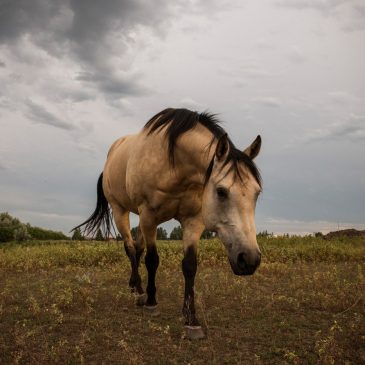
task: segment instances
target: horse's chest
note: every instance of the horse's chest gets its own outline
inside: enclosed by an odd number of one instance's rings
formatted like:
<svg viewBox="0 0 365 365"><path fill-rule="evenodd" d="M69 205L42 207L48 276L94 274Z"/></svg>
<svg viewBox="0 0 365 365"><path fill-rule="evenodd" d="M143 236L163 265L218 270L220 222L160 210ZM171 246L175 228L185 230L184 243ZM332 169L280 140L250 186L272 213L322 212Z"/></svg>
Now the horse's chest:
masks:
<svg viewBox="0 0 365 365"><path fill-rule="evenodd" d="M178 212L178 216L183 217L190 216L194 216L198 214L201 210L202 202L202 197L200 193L200 192L195 191L193 192L189 192L183 196L183 197L180 201Z"/></svg>
<svg viewBox="0 0 365 365"><path fill-rule="evenodd" d="M174 218L179 219L184 217L197 215L201 210L201 194L196 191L188 189L187 191L183 192L179 191L173 192L168 192L155 191L153 194L147 195L143 205L148 207L154 214L158 221L162 222Z"/></svg>

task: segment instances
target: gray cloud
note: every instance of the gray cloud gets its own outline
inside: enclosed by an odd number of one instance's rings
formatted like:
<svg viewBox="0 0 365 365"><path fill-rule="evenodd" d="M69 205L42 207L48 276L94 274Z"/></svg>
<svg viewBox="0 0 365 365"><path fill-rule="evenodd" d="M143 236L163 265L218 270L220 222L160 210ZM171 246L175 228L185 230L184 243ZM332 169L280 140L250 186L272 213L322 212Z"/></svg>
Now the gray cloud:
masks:
<svg viewBox="0 0 365 365"><path fill-rule="evenodd" d="M248 64L235 69L230 68L220 67L217 72L225 77L228 77L233 79L237 82L241 83L244 80L250 79L254 80L259 79L272 78L279 75L276 73L270 72L266 69L262 67L258 66L254 64ZM238 80L240 77L242 80Z"/></svg>
<svg viewBox="0 0 365 365"><path fill-rule="evenodd" d="M108 33L112 31L123 32L133 29L138 25L151 26L158 29L163 27L168 21L166 16L172 12L174 6L168 2L163 0L159 0L152 2L147 2L140 0L113 0L106 2L101 2L97 0L71 0L70 7L73 13L73 20L71 28L68 33L69 38L81 46L88 43L98 47L97 41L106 37ZM120 36L126 38L127 34L120 33ZM175 6L182 2L178 1Z"/></svg>
<svg viewBox="0 0 365 365"><path fill-rule="evenodd" d="M336 138L345 138L349 139L353 141L365 140L365 116L351 115L348 120L347 124L340 125L335 127L330 133L329 137Z"/></svg>
<svg viewBox="0 0 365 365"><path fill-rule="evenodd" d="M343 105L350 104L358 102L362 102L362 99L358 98L346 91L340 90L336 90L328 93L328 95L331 100L334 104L339 104Z"/></svg>
<svg viewBox="0 0 365 365"><path fill-rule="evenodd" d="M89 85L94 85L104 94L111 98L116 98L128 95L142 95L146 93L146 89L141 85L138 77L122 77L120 70L126 71L126 66L122 63L123 55L128 49L128 45L134 43L130 33L140 26L148 27L161 32L169 17L170 7L165 1L146 3L142 1L116 1L102 2L95 0L90 1L71 1L70 5L73 15L73 20L67 36L71 43L70 49L83 65L85 72L78 75L77 79L84 81Z"/></svg>
<svg viewBox="0 0 365 365"><path fill-rule="evenodd" d="M72 130L76 129L74 125L59 118L50 112L40 105L33 102L34 101L27 101L28 113L29 117L35 122L47 125L66 130Z"/></svg>
<svg viewBox="0 0 365 365"><path fill-rule="evenodd" d="M26 33L29 34L36 33L46 29L55 16L59 12L63 2L59 1L50 2L38 0L33 1L21 0L17 0L5 1L7 0L1 2L0 7L0 42L8 43L21 36Z"/></svg>
<svg viewBox="0 0 365 365"><path fill-rule="evenodd" d="M364 4L359 2L360 3L356 3L349 9L349 13L348 17L351 19L342 25L342 30L348 32L361 31L365 30L365 6Z"/></svg>
<svg viewBox="0 0 365 365"><path fill-rule="evenodd" d="M108 98L114 99L130 95L136 96L145 94L149 91L142 85L140 75L134 71L130 75L131 67L123 62L125 55L135 43L133 33L140 31L142 27L160 35L168 32L168 25L183 5L185 11L201 11L203 6L200 1L186 5L182 0L173 2L162 0L147 2L140 0L114 0L103 2L96 0L70 0L40 1L14 0L4 3L0 12L0 42L7 44L16 43L19 38L26 35L30 41L54 57L65 55L76 60L83 70L75 78L85 83L87 87L95 88ZM18 51L18 57L27 57L24 53ZM211 10L218 5L214 2Z"/></svg>
<svg viewBox="0 0 365 365"><path fill-rule="evenodd" d="M311 10L316 11L325 16L330 16L337 17L341 22L340 28L344 31L350 32L355 31L360 31L365 29L365 7L362 0L298 0L294 1L290 0L281 0L276 2L276 5L280 7L297 10Z"/></svg>
<svg viewBox="0 0 365 365"><path fill-rule="evenodd" d="M157 33L166 31L167 25L180 2L174 2L173 7L169 2L161 0L149 2L130 0L101 2L97 0L76 0L40 1L14 0L2 4L0 14L0 42L7 44L16 43L18 39L25 35L36 45L55 57L63 55L73 58L81 64L84 74L76 78L86 82L88 87L93 87L112 98L128 95L141 95L146 93L146 88L140 85L139 76L127 78L120 76L120 70L127 67L123 63L123 58L133 40L130 33L141 26L148 27ZM20 51L19 57L23 57Z"/></svg>
<svg viewBox="0 0 365 365"><path fill-rule="evenodd" d="M349 0L298 0L294 1L288 0L281 0L276 2L278 6L296 9L302 10L303 9L311 9L319 11L326 13L329 13L342 4Z"/></svg>
<svg viewBox="0 0 365 365"><path fill-rule="evenodd" d="M336 123L325 129L317 129L309 136L304 140L307 142L319 141L323 141L342 140L342 141L349 140L353 142L365 140L365 116L360 116L351 114L348 119L340 123Z"/></svg>
<svg viewBox="0 0 365 365"><path fill-rule="evenodd" d="M56 57L66 56L76 61L83 71L75 78L85 83L87 87L96 89L108 99L113 99L131 95L135 96L144 95L149 91L142 84L140 74L126 58L135 45L135 33L146 31L156 35L163 35L168 32L170 23L183 9L185 14L189 12L194 13L209 9L210 14L220 5L215 0L208 6L202 1L195 1L188 4L182 0L171 2L164 0L158 0L151 2L140 0L112 0L104 2L97 0L60 0L50 1L36 0L32 1L24 0L7 1L1 6L0 15L0 42L7 44L15 44L21 37L25 36L38 47L42 48L50 55ZM20 51L18 57L26 57Z"/></svg>
<svg viewBox="0 0 365 365"><path fill-rule="evenodd" d="M113 96L118 97L129 95L133 96L146 94L148 89L140 85L138 78L138 76L132 75L121 76L108 74L104 75L99 72L95 71L93 73L89 72L82 72L77 75L75 79L84 82L88 84L97 84L100 90L101 90L106 94L113 97Z"/></svg>
<svg viewBox="0 0 365 365"><path fill-rule="evenodd" d="M353 24L346 24L342 26L342 30L346 32L362 31L365 30L365 23L362 19L361 21L357 21L352 23Z"/></svg>
<svg viewBox="0 0 365 365"><path fill-rule="evenodd" d="M81 90L73 90L67 89L65 90L59 90L56 97L57 101L68 100L72 102L80 102L88 100L94 99L95 96L91 93Z"/></svg>
<svg viewBox="0 0 365 365"><path fill-rule="evenodd" d="M203 107L200 103L195 100L191 98L184 98L179 101L178 105L180 105L183 107L194 110L201 110Z"/></svg>
<svg viewBox="0 0 365 365"><path fill-rule="evenodd" d="M291 47L291 48L288 53L288 56L291 61L295 64L300 64L306 61L307 59L305 55L303 54L302 50L297 47Z"/></svg>
<svg viewBox="0 0 365 365"><path fill-rule="evenodd" d="M281 102L278 98L272 97L260 97L262 98L258 98L254 99L255 102L263 106L268 107L272 107L277 108L281 106Z"/></svg>

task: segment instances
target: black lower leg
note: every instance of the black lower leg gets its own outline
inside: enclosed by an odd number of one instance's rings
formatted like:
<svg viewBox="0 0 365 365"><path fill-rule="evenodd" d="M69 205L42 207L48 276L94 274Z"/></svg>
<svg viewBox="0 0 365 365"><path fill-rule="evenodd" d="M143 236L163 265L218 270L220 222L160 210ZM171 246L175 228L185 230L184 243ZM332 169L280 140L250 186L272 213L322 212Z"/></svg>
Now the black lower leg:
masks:
<svg viewBox="0 0 365 365"><path fill-rule="evenodd" d="M138 271L138 263L143 250L140 252L133 246L128 245L125 243L124 245L126 253L130 260L131 266L131 271L132 269L131 276L129 281L129 285L132 290L136 290L138 294L143 294L144 291L143 291L141 283L141 278Z"/></svg>
<svg viewBox="0 0 365 365"><path fill-rule="evenodd" d="M184 257L182 261L182 270L184 275L185 281L185 289L183 309L183 314L186 320L185 325L194 326L199 326L199 322L195 315L194 292L194 282L197 269L197 261L196 252L193 247L189 247L186 251Z"/></svg>
<svg viewBox="0 0 365 365"><path fill-rule="evenodd" d="M137 268L138 268L140 264L140 260L142 255L144 251L144 248L143 248L138 245L137 244L135 248L136 250L136 262Z"/></svg>
<svg viewBox="0 0 365 365"><path fill-rule="evenodd" d="M137 268L138 268L140 264L140 260L142 255L144 251L144 246L143 237L141 232L140 227L138 227L137 236L135 243L136 255L136 260Z"/></svg>
<svg viewBox="0 0 365 365"><path fill-rule="evenodd" d="M149 306L153 306L157 304L156 297L156 290L155 281L156 273L159 263L159 258L156 247L157 246L147 247L147 253L145 258L145 262L148 273L148 282L146 291L147 293L147 298L146 305Z"/></svg>

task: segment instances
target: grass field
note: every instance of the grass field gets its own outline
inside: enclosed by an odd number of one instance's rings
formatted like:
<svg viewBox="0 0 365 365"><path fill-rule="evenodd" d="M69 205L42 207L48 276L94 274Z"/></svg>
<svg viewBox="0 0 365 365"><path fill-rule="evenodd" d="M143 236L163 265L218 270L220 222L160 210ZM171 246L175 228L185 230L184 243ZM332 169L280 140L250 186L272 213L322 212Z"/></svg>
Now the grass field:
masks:
<svg viewBox="0 0 365 365"><path fill-rule="evenodd" d="M199 253L199 266L196 284L196 296L198 315L208 334L207 339L192 343L184 337L181 312L183 293L183 276L181 272L182 247L180 242L159 242L160 265L157 277L158 298L161 316L152 318L143 309L135 307L133 297L128 288L129 264L120 243L72 242L33 242L29 244L3 244L0 248L0 364L7 364L206 364L365 364L364 276L365 241L360 239L328 241L308 237L300 238L261 239L259 243L263 253L263 261L255 275L250 277L236 277L232 273L222 246L218 240L201 241ZM142 271L144 282L146 271L143 264Z"/></svg>

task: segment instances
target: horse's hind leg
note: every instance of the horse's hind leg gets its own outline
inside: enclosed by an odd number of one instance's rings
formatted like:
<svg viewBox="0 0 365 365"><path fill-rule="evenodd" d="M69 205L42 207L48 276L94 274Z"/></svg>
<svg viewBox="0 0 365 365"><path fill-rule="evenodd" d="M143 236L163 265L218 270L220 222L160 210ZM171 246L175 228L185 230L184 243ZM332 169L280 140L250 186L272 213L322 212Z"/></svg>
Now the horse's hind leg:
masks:
<svg viewBox="0 0 365 365"><path fill-rule="evenodd" d="M113 213L113 216L118 230L121 234L123 239L126 253L130 260L131 266L131 275L129 283L129 286L141 296L137 300L138 305L144 305L144 297L142 296L144 292L142 288L141 278L138 271L139 262L144 250L144 241L140 231L137 235L137 239L134 243L130 230L129 212L124 209L116 204L111 204Z"/></svg>
<svg viewBox="0 0 365 365"><path fill-rule="evenodd" d="M129 282L129 286L133 292L136 291L138 295L143 295L143 290L141 284L141 280L138 269L140 264L140 260L145 248L143 237L139 225L138 227L136 240L133 241L134 247L134 252L129 245L125 244L125 250L128 257L130 258L132 271ZM140 296L137 300L137 305L144 305L145 300L145 296ZM134 261L134 256L135 258L135 264Z"/></svg>

